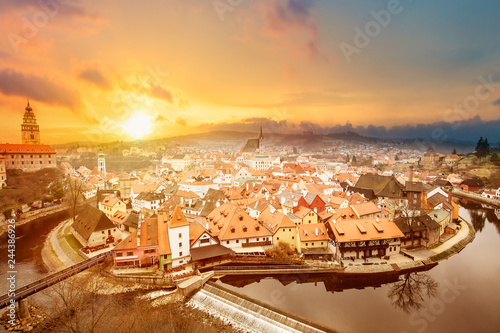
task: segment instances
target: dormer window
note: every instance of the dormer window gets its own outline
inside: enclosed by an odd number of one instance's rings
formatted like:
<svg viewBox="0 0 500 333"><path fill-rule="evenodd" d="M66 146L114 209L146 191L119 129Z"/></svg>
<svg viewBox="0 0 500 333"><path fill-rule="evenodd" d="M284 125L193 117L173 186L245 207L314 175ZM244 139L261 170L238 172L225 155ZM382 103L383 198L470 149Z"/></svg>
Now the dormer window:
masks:
<svg viewBox="0 0 500 333"><path fill-rule="evenodd" d="M247 227L245 226L243 226L243 231L246 232L247 232Z"/></svg>
<svg viewBox="0 0 500 333"><path fill-rule="evenodd" d="M233 227L230 228L231 233L234 233L235 232L235 228Z"/></svg>

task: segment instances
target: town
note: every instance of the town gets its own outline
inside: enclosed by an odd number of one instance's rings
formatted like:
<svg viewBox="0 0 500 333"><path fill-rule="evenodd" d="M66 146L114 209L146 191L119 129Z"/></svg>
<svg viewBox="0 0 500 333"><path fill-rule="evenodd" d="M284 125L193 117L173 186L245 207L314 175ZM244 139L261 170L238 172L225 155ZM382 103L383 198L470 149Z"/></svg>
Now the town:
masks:
<svg viewBox="0 0 500 333"><path fill-rule="evenodd" d="M112 250L115 274L136 274L141 271L180 279L192 275L198 270L243 260L255 263L306 263L331 267L396 262L415 257L409 251L420 248L429 249L445 242L462 228L457 205L452 199L453 191L476 193L493 200L500 199L500 190L485 190L483 180L478 177L465 178L462 173L448 172L447 177L432 170L439 161L447 169L457 169L460 162L471 157L390 147L364 146L360 148L340 148L340 157L331 159L297 153L293 161L282 157L274 146L270 146L262 129L256 138L251 138L238 150L230 153L204 152L182 152L190 149L177 147L163 153L160 161L147 169L120 173L107 170L106 155L100 147L78 149L96 152L95 168L71 164L71 154L68 149L56 149L40 143L40 132L34 112L28 102L22 123L22 144L0 144L1 176L4 184L8 183L6 171L12 169L30 172L46 168L59 168L63 172L74 210L69 230L74 240L73 244L82 256L89 257ZM137 148L122 151L123 155L146 153ZM371 163L356 164L356 156L362 157Z"/></svg>

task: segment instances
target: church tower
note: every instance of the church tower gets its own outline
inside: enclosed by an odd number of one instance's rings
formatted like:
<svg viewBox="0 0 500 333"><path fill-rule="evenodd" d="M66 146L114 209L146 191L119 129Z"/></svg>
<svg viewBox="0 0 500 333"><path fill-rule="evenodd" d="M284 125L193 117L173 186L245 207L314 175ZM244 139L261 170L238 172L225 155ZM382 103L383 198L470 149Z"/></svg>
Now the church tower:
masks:
<svg viewBox="0 0 500 333"><path fill-rule="evenodd" d="M101 149L98 155L98 167L99 173L100 171L103 176L106 176L106 169L104 153L103 153L102 149Z"/></svg>
<svg viewBox="0 0 500 333"><path fill-rule="evenodd" d="M27 105L25 109L25 113L23 117L23 123L21 124L22 144L40 144L40 137L39 126L36 122L36 118L31 108L28 99Z"/></svg>

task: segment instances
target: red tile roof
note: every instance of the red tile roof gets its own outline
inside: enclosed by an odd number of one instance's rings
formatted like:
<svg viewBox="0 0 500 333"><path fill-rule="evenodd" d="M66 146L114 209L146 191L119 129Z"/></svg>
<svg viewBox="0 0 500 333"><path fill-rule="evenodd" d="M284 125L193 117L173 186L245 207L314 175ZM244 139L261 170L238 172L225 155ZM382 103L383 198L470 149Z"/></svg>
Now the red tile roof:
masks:
<svg viewBox="0 0 500 333"><path fill-rule="evenodd" d="M40 154L55 153L55 150L48 145L21 144L0 144L0 153L26 153L24 154L35 153Z"/></svg>

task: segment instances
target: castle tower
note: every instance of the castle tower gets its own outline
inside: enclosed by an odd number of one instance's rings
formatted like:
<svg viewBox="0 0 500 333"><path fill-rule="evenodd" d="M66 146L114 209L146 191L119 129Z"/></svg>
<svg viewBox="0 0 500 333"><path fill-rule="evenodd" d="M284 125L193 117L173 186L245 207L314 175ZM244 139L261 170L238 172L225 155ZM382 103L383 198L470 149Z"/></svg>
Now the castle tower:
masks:
<svg viewBox="0 0 500 333"><path fill-rule="evenodd" d="M22 144L40 144L40 137L39 126L36 122L36 118L31 108L28 99L27 105L25 109L25 113L23 117L23 123L21 124Z"/></svg>
<svg viewBox="0 0 500 333"><path fill-rule="evenodd" d="M103 153L102 149L101 149L98 155L98 168L99 172L101 172L105 177L106 173L106 169L104 153Z"/></svg>

